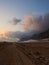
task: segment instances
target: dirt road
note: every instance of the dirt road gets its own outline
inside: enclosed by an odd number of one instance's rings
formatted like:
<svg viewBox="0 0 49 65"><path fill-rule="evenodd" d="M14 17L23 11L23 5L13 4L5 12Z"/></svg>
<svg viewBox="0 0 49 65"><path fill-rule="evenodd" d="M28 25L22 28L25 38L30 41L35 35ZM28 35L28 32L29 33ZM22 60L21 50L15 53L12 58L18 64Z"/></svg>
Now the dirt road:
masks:
<svg viewBox="0 0 49 65"><path fill-rule="evenodd" d="M2 45L2 47L0 47L0 65L30 65L31 64L32 65L32 62L29 60L25 54L24 55L22 51L21 53L21 51L17 49L15 44L11 44L9 45ZM25 58L25 59L24 60L24 58Z"/></svg>
<svg viewBox="0 0 49 65"><path fill-rule="evenodd" d="M37 65L37 64L40 65L39 63L41 62L41 60L40 59L42 59L42 64L41 65L43 64L46 65L46 64L49 65L49 48L48 47L37 47L37 48L36 47L33 47L33 44L30 45L30 44L0 44L0 65ZM39 46L37 45L37 46ZM40 58L41 57L41 58ZM44 59L44 60L43 60Z"/></svg>

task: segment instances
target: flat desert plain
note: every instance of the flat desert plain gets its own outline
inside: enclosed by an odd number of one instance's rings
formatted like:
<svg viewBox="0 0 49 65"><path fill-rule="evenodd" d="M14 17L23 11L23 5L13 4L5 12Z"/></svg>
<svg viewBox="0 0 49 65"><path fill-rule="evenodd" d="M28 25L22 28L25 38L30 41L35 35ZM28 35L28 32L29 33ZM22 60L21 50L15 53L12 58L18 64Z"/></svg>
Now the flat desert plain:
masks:
<svg viewBox="0 0 49 65"><path fill-rule="evenodd" d="M0 65L49 65L49 42L31 42L23 43L9 42L0 42Z"/></svg>

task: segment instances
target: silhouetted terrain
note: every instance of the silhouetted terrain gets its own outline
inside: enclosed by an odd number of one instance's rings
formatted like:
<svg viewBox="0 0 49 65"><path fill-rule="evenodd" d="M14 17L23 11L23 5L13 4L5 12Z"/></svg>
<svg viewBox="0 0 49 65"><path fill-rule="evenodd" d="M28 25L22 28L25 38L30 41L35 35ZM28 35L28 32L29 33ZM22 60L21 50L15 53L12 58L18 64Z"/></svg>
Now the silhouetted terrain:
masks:
<svg viewBox="0 0 49 65"><path fill-rule="evenodd" d="M15 43L9 42L0 42L0 65L49 65L49 42L33 42L23 43L19 43L13 42Z"/></svg>

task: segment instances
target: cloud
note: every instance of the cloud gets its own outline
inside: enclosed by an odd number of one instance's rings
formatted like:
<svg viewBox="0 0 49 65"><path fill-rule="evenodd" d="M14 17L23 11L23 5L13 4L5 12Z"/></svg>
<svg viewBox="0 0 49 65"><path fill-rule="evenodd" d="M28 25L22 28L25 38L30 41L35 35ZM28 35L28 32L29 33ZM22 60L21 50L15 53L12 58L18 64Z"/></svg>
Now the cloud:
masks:
<svg viewBox="0 0 49 65"><path fill-rule="evenodd" d="M35 34L37 34L47 30L48 28L49 30L49 13L48 13L44 15L36 15L26 16L25 21L24 23L20 24L23 30L24 29L26 31L22 32L20 31L22 30L18 31L12 32L8 34L8 37L11 38L17 38L21 40L26 40L31 39L31 37ZM20 22L20 21L19 20L19 22ZM15 22L14 23L15 25ZM17 22L16 23L17 25Z"/></svg>
<svg viewBox="0 0 49 65"><path fill-rule="evenodd" d="M40 30L42 26L42 24L43 23L39 22L39 17L37 16L27 16L24 24L22 24L22 28L23 28L27 30Z"/></svg>
<svg viewBox="0 0 49 65"><path fill-rule="evenodd" d="M25 22L26 23L22 24L22 28L26 29L27 30L32 30L43 31L49 29L49 13L48 13L44 15L36 15L32 16L34 15L30 16L27 16L25 20Z"/></svg>
<svg viewBox="0 0 49 65"><path fill-rule="evenodd" d="M15 25L20 22L21 22L21 19L19 19L15 17L9 22L12 23L14 25Z"/></svg>
<svg viewBox="0 0 49 65"><path fill-rule="evenodd" d="M7 37L10 38L22 40L27 40L31 38L34 33L37 33L37 31L33 31L25 32L16 31L18 32L13 32L9 33Z"/></svg>

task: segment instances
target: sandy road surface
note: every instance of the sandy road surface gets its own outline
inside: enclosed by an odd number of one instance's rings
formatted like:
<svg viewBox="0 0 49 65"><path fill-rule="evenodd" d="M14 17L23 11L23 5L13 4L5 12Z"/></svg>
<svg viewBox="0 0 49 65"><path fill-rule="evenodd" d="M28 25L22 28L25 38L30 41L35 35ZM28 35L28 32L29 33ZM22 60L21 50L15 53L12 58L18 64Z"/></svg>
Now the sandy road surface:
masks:
<svg viewBox="0 0 49 65"><path fill-rule="evenodd" d="M4 46L0 48L0 65L16 65L16 59L15 61L16 54L15 50L16 52L15 46L11 44L12 45L3 45L5 46L1 45Z"/></svg>
<svg viewBox="0 0 49 65"><path fill-rule="evenodd" d="M7 43L6 44L0 44L0 65L40 65L41 64L41 65L49 65L49 47L48 46L45 47L43 43L43 48L42 45L40 47L39 44L36 44L34 45L34 44L31 44L29 43L29 44L7 44ZM49 43L47 45L49 45ZM36 46L37 45L37 47ZM35 46L35 47L34 47Z"/></svg>
<svg viewBox="0 0 49 65"><path fill-rule="evenodd" d="M32 65L32 62L30 61L24 53L19 50L18 50L15 44L4 45L0 46L0 65L30 65L31 64ZM24 57L24 58L21 58ZM25 58L25 59L24 58ZM24 60L23 60L24 59ZM28 61L29 61L29 62Z"/></svg>

